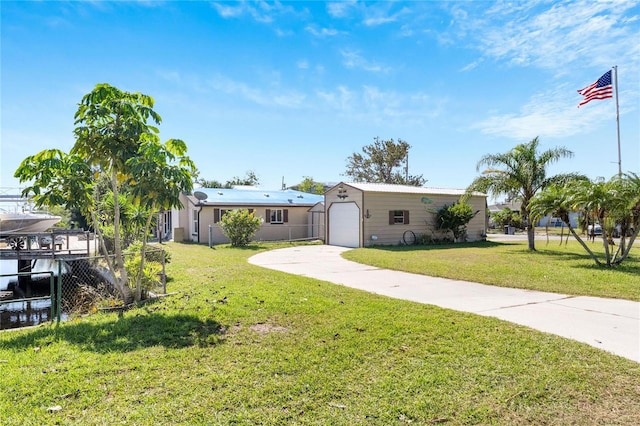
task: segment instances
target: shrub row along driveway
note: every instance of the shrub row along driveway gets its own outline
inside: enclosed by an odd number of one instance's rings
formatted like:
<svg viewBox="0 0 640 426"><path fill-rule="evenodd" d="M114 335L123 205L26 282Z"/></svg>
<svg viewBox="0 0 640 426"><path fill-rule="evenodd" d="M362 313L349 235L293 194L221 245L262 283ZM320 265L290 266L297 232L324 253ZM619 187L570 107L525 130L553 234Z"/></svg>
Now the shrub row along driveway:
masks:
<svg viewBox="0 0 640 426"><path fill-rule="evenodd" d="M349 261L341 257L341 253L350 249L341 247L324 245L313 245L280 249L257 254L249 259L250 263L267 268L318 279L391 297L429 304L460 311L495 317L542 331L579 341L640 363L640 302L592 297L566 295L553 293L498 287L462 281L431 277L403 272L382 269Z"/></svg>

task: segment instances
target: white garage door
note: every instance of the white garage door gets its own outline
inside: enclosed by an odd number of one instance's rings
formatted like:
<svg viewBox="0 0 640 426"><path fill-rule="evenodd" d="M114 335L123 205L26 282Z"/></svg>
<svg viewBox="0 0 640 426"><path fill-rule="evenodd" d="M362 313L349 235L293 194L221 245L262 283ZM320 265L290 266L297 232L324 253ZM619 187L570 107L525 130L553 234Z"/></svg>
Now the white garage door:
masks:
<svg viewBox="0 0 640 426"><path fill-rule="evenodd" d="M360 247L359 227L360 223L359 216L359 209L355 203L333 203L329 209L329 244L332 245L347 247Z"/></svg>

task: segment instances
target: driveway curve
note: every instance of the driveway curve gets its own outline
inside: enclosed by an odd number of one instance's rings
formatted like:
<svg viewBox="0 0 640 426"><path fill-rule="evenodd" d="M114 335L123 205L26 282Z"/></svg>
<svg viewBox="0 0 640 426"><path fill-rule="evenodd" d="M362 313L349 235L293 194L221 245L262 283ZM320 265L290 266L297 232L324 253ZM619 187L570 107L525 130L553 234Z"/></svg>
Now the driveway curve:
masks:
<svg viewBox="0 0 640 426"><path fill-rule="evenodd" d="M286 248L260 253L249 258L249 263L271 269L322 280L390 297L428 304L450 309L494 317L588 344L592 346L640 363L640 302L624 300L569 295L493 286L463 281L440 278L383 269L346 260L340 255L349 248L325 245L312 245Z"/></svg>

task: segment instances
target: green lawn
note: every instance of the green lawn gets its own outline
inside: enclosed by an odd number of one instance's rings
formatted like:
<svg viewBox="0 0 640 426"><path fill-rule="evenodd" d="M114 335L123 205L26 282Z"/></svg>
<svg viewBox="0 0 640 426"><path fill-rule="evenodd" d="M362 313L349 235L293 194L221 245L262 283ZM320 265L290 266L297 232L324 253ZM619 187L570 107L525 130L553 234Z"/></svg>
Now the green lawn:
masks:
<svg viewBox="0 0 640 426"><path fill-rule="evenodd" d="M620 266L613 268L598 267L578 243L570 239L567 245L551 239L547 245L546 238L536 237L536 251L528 251L526 241L506 242L486 242L436 246L391 246L357 249L346 252L342 255L350 260L375 266L433 276L477 282L499 286L529 289L576 295L583 295L640 300L640 248L635 244L629 257ZM595 252L603 252L601 241L587 243Z"/></svg>
<svg viewBox="0 0 640 426"><path fill-rule="evenodd" d="M0 424L5 425L79 424L84 425L139 424L283 425L502 424L640 424L640 365L582 344L497 320L369 294L342 286L260 268L246 263L248 257L273 245L239 249L173 243L166 245L172 253L172 262L168 266L170 296L123 313L98 314L51 326L0 333Z"/></svg>

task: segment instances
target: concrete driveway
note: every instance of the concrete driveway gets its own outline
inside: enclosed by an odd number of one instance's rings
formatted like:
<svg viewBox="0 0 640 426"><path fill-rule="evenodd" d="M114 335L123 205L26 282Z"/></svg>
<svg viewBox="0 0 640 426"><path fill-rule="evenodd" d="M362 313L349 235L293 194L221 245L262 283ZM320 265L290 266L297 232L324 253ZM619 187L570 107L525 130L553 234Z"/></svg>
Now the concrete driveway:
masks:
<svg viewBox="0 0 640 426"><path fill-rule="evenodd" d="M560 294L498 287L469 282L439 278L382 269L345 260L340 254L349 248L325 245L291 247L265 252L253 256L248 260L251 264L343 285L386 296L439 306L445 308L494 317L581 342L640 363L640 303L631 301Z"/></svg>

